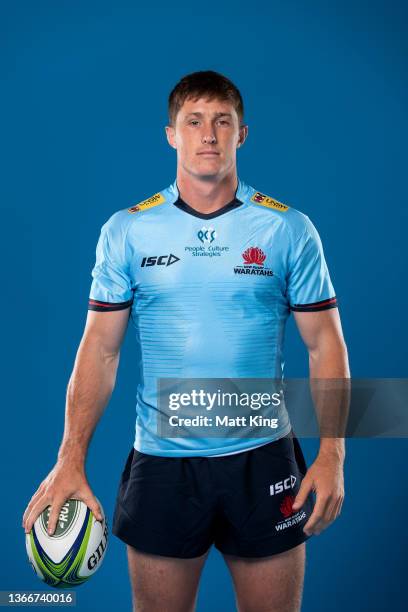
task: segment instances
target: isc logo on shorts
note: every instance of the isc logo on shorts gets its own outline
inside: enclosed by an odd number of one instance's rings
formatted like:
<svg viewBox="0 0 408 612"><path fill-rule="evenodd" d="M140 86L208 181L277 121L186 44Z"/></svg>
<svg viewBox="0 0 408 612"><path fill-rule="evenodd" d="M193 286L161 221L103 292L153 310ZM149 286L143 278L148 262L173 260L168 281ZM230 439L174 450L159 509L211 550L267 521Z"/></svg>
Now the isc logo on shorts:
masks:
<svg viewBox="0 0 408 612"><path fill-rule="evenodd" d="M274 484L270 485L270 496L275 495L280 493L284 491L285 490L293 489L296 483L297 479L295 476L291 475L289 477L285 479Z"/></svg>

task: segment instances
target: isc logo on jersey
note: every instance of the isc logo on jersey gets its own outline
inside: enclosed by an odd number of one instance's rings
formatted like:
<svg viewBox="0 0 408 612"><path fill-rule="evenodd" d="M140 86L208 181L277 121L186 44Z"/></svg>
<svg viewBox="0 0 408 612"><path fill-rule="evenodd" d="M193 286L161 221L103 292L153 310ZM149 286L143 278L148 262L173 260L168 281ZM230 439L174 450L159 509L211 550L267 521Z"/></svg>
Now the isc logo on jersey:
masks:
<svg viewBox="0 0 408 612"><path fill-rule="evenodd" d="M260 192L256 192L252 197L251 200L257 204L264 206L268 208L271 208L285 212L290 208L286 205Z"/></svg>
<svg viewBox="0 0 408 612"><path fill-rule="evenodd" d="M42 512L35 522L30 532L26 536L26 547L29 561L38 577L50 586L58 588L70 588L81 585L89 579L99 568L106 552L108 540L108 529L103 509L100 503L103 520L97 521L89 508L81 500L68 499L61 509L54 534L50 536L47 531L50 509L50 505Z"/></svg>
<svg viewBox="0 0 408 612"><path fill-rule="evenodd" d="M158 265L161 266L169 266L181 260L179 258L171 253L170 255L152 256L148 257L144 257L141 264L141 267L152 266Z"/></svg>

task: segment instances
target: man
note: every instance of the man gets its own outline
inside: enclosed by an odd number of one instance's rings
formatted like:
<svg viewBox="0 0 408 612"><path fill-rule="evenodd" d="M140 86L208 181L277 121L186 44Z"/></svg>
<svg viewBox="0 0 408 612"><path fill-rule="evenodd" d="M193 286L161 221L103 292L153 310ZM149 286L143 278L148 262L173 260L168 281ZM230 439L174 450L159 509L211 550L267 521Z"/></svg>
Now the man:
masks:
<svg viewBox="0 0 408 612"><path fill-rule="evenodd" d="M237 177L236 152L247 136L241 95L232 82L216 72L204 71L185 76L169 96L168 142L177 152L177 181L132 208L117 211L103 226L98 244L86 325L67 393L66 424L56 466L42 483L24 513L23 524L28 532L39 514L51 504L49 524L52 534L63 502L70 497L82 499L100 519L99 507L86 478L84 466L88 443L114 387L121 343L131 314L141 351L141 378L137 398L136 436L120 482L112 532L126 543L135 610L187 612L194 609L201 570L212 542L221 551L232 575L239 611L299 611L302 595L307 537L321 532L339 515L344 495L343 482L344 443L340 438L321 439L319 454L307 471L299 444L287 420L280 423L278 429L264 438L159 437L157 381L170 378L280 378L283 367L281 352L285 322L291 310L308 351L311 378L349 378L347 356L335 296L317 232L308 217L247 185ZM312 490L317 494L313 509Z"/></svg>

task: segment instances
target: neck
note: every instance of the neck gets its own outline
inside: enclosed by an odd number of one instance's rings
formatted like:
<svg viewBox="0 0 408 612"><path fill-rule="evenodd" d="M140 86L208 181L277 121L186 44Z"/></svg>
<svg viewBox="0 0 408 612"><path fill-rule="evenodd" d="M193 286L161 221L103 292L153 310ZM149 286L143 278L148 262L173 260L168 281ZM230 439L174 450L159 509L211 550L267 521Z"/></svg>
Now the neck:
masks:
<svg viewBox="0 0 408 612"><path fill-rule="evenodd" d="M177 176L177 185L181 199L197 211L205 214L215 212L233 200L237 189L238 181L236 167L232 172L221 179L210 180L192 176L178 169Z"/></svg>

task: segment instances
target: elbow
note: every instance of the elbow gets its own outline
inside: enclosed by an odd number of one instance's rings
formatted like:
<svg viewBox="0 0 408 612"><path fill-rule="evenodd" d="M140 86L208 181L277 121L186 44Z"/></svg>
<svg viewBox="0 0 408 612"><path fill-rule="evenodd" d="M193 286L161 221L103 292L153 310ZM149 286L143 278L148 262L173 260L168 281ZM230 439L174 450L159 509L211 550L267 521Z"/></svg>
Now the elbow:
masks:
<svg viewBox="0 0 408 612"><path fill-rule="evenodd" d="M115 367L115 370L118 366L120 357L120 350L113 351L106 347L100 346L100 357L102 361L105 365Z"/></svg>
<svg viewBox="0 0 408 612"><path fill-rule="evenodd" d="M350 377L347 345L342 338L337 338L318 343L316 346L308 347L309 355L309 364L311 372L326 372L333 378L340 377L338 378Z"/></svg>

